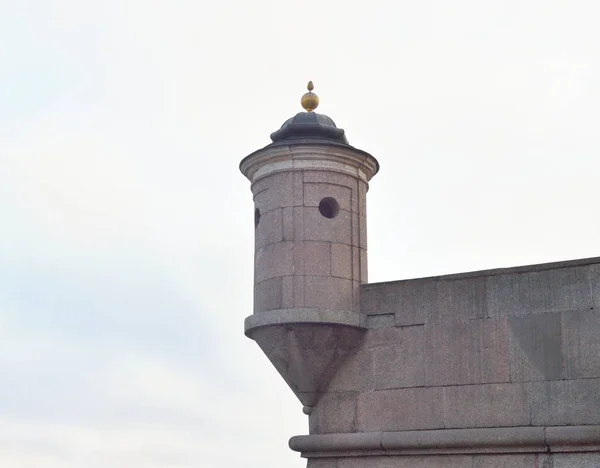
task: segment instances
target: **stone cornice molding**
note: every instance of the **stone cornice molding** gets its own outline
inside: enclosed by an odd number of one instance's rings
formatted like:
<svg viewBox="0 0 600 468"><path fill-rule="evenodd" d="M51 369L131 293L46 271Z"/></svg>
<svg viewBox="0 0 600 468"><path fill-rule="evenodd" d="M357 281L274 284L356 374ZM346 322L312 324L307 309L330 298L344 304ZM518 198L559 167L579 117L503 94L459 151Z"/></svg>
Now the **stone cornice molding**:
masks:
<svg viewBox="0 0 600 468"><path fill-rule="evenodd" d="M397 455L432 455L546 452L580 452L600 450L600 426L596 425L588 426L514 427L430 430L413 431L321 434L291 437L289 447L306 458Z"/></svg>
<svg viewBox="0 0 600 468"><path fill-rule="evenodd" d="M276 325L295 324L326 324L341 325L359 328L366 328L365 323L366 317L356 312L350 311L318 309L308 308L295 308L293 309L284 309L258 313L250 316L245 319L245 333L248 337L252 330L260 327Z"/></svg>
<svg viewBox="0 0 600 468"><path fill-rule="evenodd" d="M294 145L278 145L268 146L251 154L242 160L240 164L240 171L253 183L265 176L278 172L293 170L325 170L347 174L367 182L379 171L379 162L368 153L350 146L326 144L322 143L305 143Z"/></svg>

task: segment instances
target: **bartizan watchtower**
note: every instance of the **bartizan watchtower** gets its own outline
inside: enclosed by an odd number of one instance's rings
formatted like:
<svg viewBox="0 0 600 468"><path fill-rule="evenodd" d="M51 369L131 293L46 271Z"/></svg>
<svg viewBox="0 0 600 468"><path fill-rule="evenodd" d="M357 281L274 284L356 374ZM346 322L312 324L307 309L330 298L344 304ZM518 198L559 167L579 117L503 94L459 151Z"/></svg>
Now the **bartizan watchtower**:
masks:
<svg viewBox="0 0 600 468"><path fill-rule="evenodd" d="M350 146L344 132L329 117L314 112L319 101L310 82L301 102L305 110L286 121L271 137L272 143L244 158L239 168L253 185L255 234L254 313L245 320L245 334L256 341L302 403L309 420L309 435L292 436L289 446L308 460L308 468L600 468L600 258L589 259L371 284L367 284L367 239L366 196L370 179L378 172L379 164L370 154Z"/></svg>

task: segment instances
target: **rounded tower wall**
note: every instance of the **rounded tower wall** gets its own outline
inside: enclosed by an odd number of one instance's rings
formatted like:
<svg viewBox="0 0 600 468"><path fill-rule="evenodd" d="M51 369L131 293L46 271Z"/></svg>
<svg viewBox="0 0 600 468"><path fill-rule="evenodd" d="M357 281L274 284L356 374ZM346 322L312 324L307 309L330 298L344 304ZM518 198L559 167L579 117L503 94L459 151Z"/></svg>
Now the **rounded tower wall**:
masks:
<svg viewBox="0 0 600 468"><path fill-rule="evenodd" d="M359 285L367 281L366 193L372 168L362 167L364 158L359 151L351 147L335 150L333 158L331 148L315 146L309 150L304 147L301 154L295 154L292 147L279 148L288 158L283 158L268 150L269 156L255 153L248 158L264 159L265 165L256 160L251 178L255 212L255 268L254 313L283 309L310 308L359 312Z"/></svg>

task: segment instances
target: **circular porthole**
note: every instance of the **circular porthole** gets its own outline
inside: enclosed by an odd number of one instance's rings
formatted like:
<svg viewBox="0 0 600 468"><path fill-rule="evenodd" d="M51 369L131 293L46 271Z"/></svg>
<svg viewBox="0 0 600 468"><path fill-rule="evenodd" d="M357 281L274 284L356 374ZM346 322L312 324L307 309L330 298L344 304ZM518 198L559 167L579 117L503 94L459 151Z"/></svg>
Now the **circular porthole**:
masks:
<svg viewBox="0 0 600 468"><path fill-rule="evenodd" d="M327 198L323 198L319 204L319 211L324 217L329 218L334 218L338 215L339 211L339 206L338 202L334 199L330 197L325 197Z"/></svg>
<svg viewBox="0 0 600 468"><path fill-rule="evenodd" d="M256 207L254 214L254 220L255 228L257 228L260 220L261 214L259 209L257 208Z"/></svg>

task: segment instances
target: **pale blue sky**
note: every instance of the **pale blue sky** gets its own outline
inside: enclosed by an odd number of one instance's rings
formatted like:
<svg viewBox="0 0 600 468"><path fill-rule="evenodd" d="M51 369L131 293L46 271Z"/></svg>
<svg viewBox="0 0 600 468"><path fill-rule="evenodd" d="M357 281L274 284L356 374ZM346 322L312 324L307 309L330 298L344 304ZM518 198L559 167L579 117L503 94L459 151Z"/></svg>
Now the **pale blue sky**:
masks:
<svg viewBox="0 0 600 468"><path fill-rule="evenodd" d="M269 134L296 112L307 81L312 78L324 112L346 130L350 143L373 154L382 163L368 196L370 281L382 281L600 255L599 172L600 6L594 1L394 1L248 2L162 1L0 0L0 397L0 466L59 468L303 467L305 462L287 448L288 437L308 431L301 406L254 343L243 336L243 319L252 312L253 207L249 184L236 168L243 156L269 143Z"/></svg>

